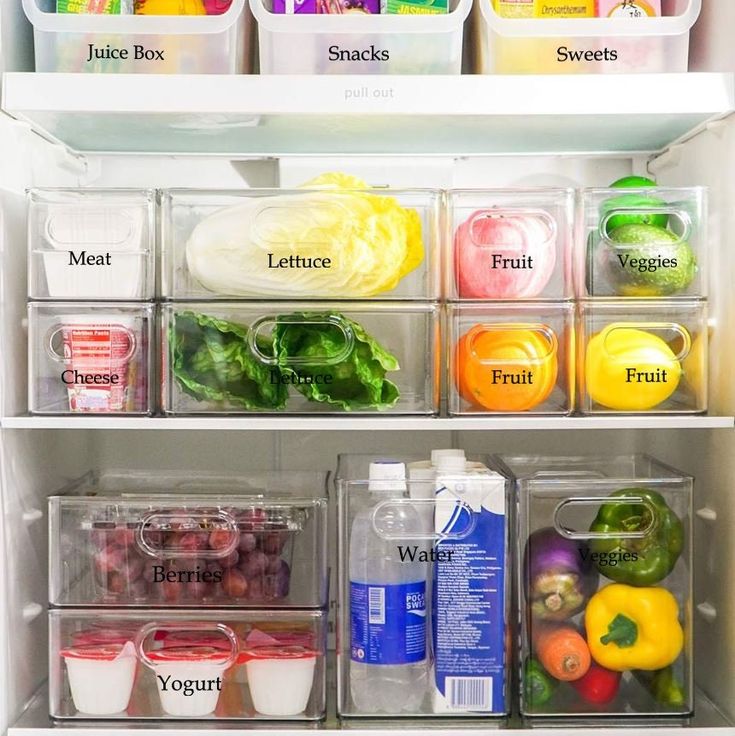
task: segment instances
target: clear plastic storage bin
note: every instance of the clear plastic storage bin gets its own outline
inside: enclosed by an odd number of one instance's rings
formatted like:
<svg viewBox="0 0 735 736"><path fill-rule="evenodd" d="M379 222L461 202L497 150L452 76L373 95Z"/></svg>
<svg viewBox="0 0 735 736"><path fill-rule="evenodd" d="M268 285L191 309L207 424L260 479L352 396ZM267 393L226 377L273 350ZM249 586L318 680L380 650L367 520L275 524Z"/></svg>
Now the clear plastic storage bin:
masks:
<svg viewBox="0 0 735 736"><path fill-rule="evenodd" d="M152 347L154 306L149 304L89 302L29 303L28 400L30 414L114 414L147 415L153 412L152 393L153 376Z"/></svg>
<svg viewBox="0 0 735 736"><path fill-rule="evenodd" d="M447 234L445 244L445 293L449 299L493 300L502 299L566 298L573 296L572 261L574 211L574 191L570 189L517 189L513 190L452 190L448 196Z"/></svg>
<svg viewBox="0 0 735 736"><path fill-rule="evenodd" d="M626 17L600 18L502 18L493 10L492 0L479 0L476 13L477 37L477 69L482 74L512 74L671 73L688 71L689 34L701 11L701 0L663 0L663 17L630 18Z"/></svg>
<svg viewBox="0 0 735 736"><path fill-rule="evenodd" d="M426 190L265 189L236 192L219 191L169 190L162 195L163 295L173 299L220 299L244 297L266 299L320 299L438 298L439 219L442 193Z"/></svg>
<svg viewBox="0 0 735 736"><path fill-rule="evenodd" d="M70 609L50 611L50 716L55 719L122 720L126 719L279 720L318 720L325 716L326 611L173 611L84 611Z"/></svg>
<svg viewBox="0 0 735 736"><path fill-rule="evenodd" d="M249 39L252 32L252 20L246 9L246 0L233 0L227 11L219 15L129 15L56 13L54 0L22 0L23 8L34 29L35 64L37 72L87 72L173 74L232 74L250 71Z"/></svg>
<svg viewBox="0 0 735 736"><path fill-rule="evenodd" d="M72 495L50 497L50 603L57 606L273 607L321 607L327 605L327 504L326 475L321 473L275 473L267 477L225 478L191 477L182 489L165 474L155 475L143 487L119 477L119 493L110 493L94 479L84 480Z"/></svg>
<svg viewBox="0 0 735 736"><path fill-rule="evenodd" d="M578 252L579 274L577 294L593 296L648 297L707 296L706 258L709 245L707 237L707 190L701 187L676 189L652 187L630 188L589 189L583 192L582 224Z"/></svg>
<svg viewBox="0 0 735 736"><path fill-rule="evenodd" d="M585 717L590 716L618 717L684 715L693 711L692 574L692 478L647 456L614 457L502 457L515 479L519 510L517 540L520 640L520 711L525 716Z"/></svg>
<svg viewBox="0 0 735 736"><path fill-rule="evenodd" d="M430 415L438 412L440 344L439 335L439 306L429 303L372 302L320 302L266 303L202 303L168 304L163 307L164 380L163 407L166 414L229 413L389 413Z"/></svg>
<svg viewBox="0 0 735 736"><path fill-rule="evenodd" d="M28 223L29 277L28 294L31 299L70 299L127 300L152 299L155 295L155 193L150 190L70 189L35 189L28 192Z"/></svg>
<svg viewBox="0 0 735 736"><path fill-rule="evenodd" d="M356 12L329 14L277 14L270 12L270 0L250 0L250 6L258 25L260 72L264 74L349 74L353 75L404 74L434 74L449 75L461 73L463 48L463 31L473 0L455 0L450 3L451 12L433 15L415 14L368 14ZM358 83L355 87L356 99L372 93Z"/></svg>
<svg viewBox="0 0 735 736"><path fill-rule="evenodd" d="M618 300L583 300L579 306L577 366L580 410L583 414L612 413L656 413L693 414L706 412L708 393L707 384L708 344L707 303L703 300Z"/></svg>
<svg viewBox="0 0 735 736"><path fill-rule="evenodd" d="M449 415L471 415L495 413L569 415L574 407L574 326L575 308L572 302L538 302L459 303L448 305L448 341L446 353L449 360Z"/></svg>
<svg viewBox="0 0 735 736"><path fill-rule="evenodd" d="M507 481L482 462L467 462L461 450L438 450L428 458L377 459L366 456L340 455L337 476L340 580L338 594L338 713L343 716L387 717L400 716L504 716L509 710L509 644L510 640Z"/></svg>

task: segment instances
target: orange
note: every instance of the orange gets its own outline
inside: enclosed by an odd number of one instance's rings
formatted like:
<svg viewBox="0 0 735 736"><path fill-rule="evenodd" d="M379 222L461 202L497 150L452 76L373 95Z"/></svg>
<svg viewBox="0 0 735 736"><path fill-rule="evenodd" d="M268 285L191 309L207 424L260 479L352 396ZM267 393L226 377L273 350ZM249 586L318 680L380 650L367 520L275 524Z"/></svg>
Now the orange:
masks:
<svg viewBox="0 0 735 736"><path fill-rule="evenodd" d="M518 324L501 324L491 325L476 325L460 338L455 349L454 360L455 380L459 394L476 408L498 412L526 412L538 406L548 399L557 381L558 367L556 335L546 325Z"/></svg>

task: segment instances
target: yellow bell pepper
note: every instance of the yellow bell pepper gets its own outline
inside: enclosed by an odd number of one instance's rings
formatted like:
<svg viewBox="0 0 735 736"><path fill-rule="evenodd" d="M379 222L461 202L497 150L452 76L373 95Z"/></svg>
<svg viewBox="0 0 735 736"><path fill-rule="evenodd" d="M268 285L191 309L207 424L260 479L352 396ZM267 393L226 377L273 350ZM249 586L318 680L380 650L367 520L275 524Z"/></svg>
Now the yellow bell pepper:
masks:
<svg viewBox="0 0 735 736"><path fill-rule="evenodd" d="M684 633L678 619L679 609L676 599L668 590L658 587L635 587L617 583L608 585L598 591L589 601L585 611L585 625L588 645L593 659L600 665L614 671L641 670L657 670L666 667L675 661L683 649Z"/></svg>

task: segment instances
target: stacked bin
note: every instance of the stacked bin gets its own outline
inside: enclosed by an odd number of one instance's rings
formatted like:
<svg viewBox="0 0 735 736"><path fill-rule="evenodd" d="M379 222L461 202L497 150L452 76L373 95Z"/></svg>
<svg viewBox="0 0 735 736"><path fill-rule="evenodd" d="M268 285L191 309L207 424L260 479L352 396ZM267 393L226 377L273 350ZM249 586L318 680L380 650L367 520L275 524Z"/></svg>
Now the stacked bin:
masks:
<svg viewBox="0 0 735 736"><path fill-rule="evenodd" d="M708 338L707 309L707 191L702 188L666 188L643 186L639 188L592 189L583 191L577 250L576 290L580 298L578 308L578 379L581 414L695 414L707 411L707 360Z"/></svg>
<svg viewBox="0 0 735 736"><path fill-rule="evenodd" d="M574 192L567 189L510 190L451 190L446 219L448 231L445 235L445 293L448 303L447 355L449 415L521 414L568 415L574 410L574 309L572 283L572 255Z"/></svg>
<svg viewBox="0 0 735 736"><path fill-rule="evenodd" d="M338 617L338 714L347 717L504 717L510 710L509 650L510 558L508 552L508 510L505 477L494 471L488 461L468 461L461 449L432 450L431 457L406 456L390 459L358 455L340 455L337 469L339 562Z"/></svg>
<svg viewBox="0 0 735 736"><path fill-rule="evenodd" d="M152 414L152 371L155 282L155 199L153 191L125 190L36 190L28 193L29 410L32 415L95 414L146 415Z"/></svg>
<svg viewBox="0 0 735 736"><path fill-rule="evenodd" d="M438 413L439 366L425 357L439 355L439 311L436 260L441 193L430 191L371 191L351 188L347 186L292 190L251 190L232 192L173 190L162 192L163 304L162 348L164 367L162 406L165 414L384 413L431 415Z"/></svg>
<svg viewBox="0 0 735 736"><path fill-rule="evenodd" d="M637 455L613 457L552 457L522 456L502 457L499 463L513 479L517 512L516 537L520 712L523 716L573 720L593 717L642 718L691 715L693 710L692 573L692 478L650 457Z"/></svg>
<svg viewBox="0 0 735 736"><path fill-rule="evenodd" d="M322 473L270 473L242 478L191 474L142 478L125 472L84 478L69 495L50 497L50 716L58 720L93 719L319 720L325 716L326 641L328 593L327 540L327 476Z"/></svg>

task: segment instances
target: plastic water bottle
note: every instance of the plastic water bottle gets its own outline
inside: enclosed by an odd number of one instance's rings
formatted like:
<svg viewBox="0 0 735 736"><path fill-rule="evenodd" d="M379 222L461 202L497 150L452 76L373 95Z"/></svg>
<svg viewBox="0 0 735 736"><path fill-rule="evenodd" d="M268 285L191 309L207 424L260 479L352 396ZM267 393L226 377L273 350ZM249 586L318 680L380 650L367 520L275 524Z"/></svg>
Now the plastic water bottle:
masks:
<svg viewBox="0 0 735 736"><path fill-rule="evenodd" d="M405 464L396 462L371 463L369 477L369 507L356 513L351 527L349 561L351 628L350 688L353 702L358 712L394 714L420 712L428 687L426 644L426 586L428 563L418 561L419 552L426 550L426 541L420 538L425 532L420 514L406 498ZM404 551L415 548L414 561ZM385 502L400 499L404 502L379 506Z"/></svg>

